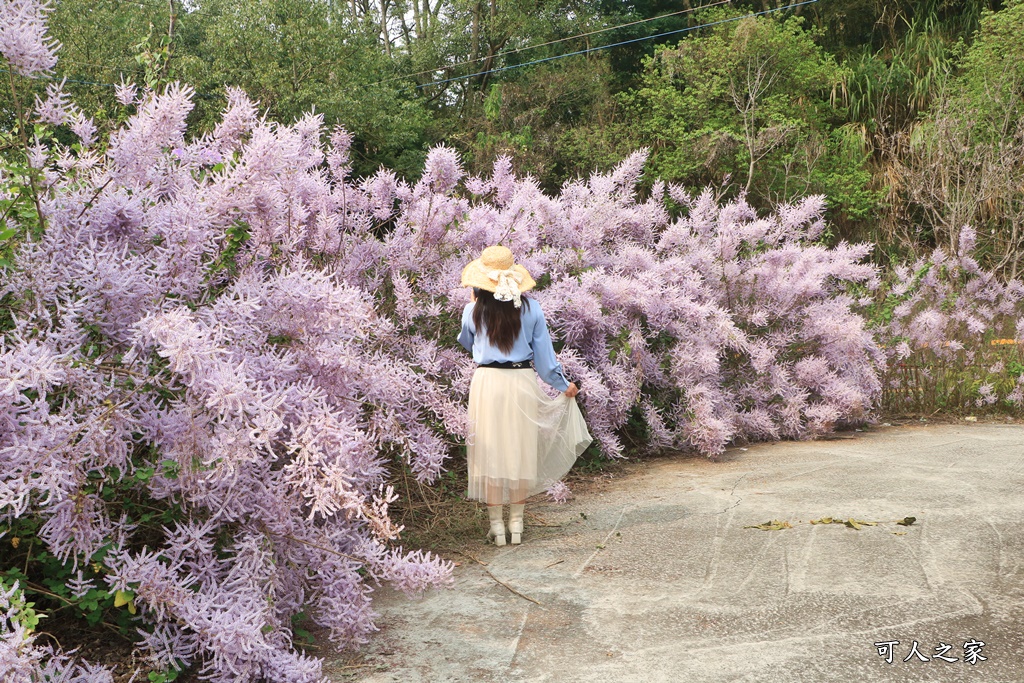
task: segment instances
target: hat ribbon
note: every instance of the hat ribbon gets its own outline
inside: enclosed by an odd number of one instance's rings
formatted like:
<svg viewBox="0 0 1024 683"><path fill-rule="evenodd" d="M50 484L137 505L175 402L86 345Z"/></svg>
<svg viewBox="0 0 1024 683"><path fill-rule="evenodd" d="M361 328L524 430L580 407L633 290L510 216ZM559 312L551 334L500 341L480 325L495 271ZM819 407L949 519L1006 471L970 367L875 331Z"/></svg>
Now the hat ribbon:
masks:
<svg viewBox="0 0 1024 683"><path fill-rule="evenodd" d="M491 280L497 282L497 284L494 294L494 298L499 301L512 301L516 309L521 308L521 297L519 285L523 280L523 275L511 268L505 270L491 270L485 271L485 275Z"/></svg>

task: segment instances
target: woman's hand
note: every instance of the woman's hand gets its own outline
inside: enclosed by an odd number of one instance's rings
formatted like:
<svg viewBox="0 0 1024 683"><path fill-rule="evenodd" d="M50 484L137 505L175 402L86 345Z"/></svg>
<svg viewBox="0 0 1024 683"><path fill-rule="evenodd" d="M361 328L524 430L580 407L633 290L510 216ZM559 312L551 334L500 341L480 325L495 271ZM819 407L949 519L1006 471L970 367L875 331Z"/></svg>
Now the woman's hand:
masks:
<svg viewBox="0 0 1024 683"><path fill-rule="evenodd" d="M563 393L569 398L573 398L578 394L579 390L577 386L574 382L570 382L568 389Z"/></svg>

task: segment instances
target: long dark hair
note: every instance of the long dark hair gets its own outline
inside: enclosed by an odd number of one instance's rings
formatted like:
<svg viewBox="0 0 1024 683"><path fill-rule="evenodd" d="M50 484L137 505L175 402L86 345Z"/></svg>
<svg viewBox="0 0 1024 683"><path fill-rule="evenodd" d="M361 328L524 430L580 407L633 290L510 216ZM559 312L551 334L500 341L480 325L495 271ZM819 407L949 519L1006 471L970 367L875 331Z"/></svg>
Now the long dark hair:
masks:
<svg viewBox="0 0 1024 683"><path fill-rule="evenodd" d="M492 292L478 288L473 288L476 301L473 311L473 321L478 334L486 330L486 335L490 343L506 354L510 352L521 330L521 313L529 307L529 301L525 296L521 296L522 308L518 310L511 301L497 301Z"/></svg>

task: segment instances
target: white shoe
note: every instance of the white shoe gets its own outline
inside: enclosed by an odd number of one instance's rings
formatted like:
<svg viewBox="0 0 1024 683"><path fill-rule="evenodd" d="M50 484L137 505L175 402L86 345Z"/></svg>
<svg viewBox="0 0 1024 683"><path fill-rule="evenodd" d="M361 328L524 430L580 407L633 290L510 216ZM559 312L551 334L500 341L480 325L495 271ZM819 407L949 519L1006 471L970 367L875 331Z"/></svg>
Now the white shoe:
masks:
<svg viewBox="0 0 1024 683"><path fill-rule="evenodd" d="M493 540L496 546L504 546L506 543L505 528L502 517L503 511L503 506L499 505L487 505L490 527L488 534L488 540Z"/></svg>
<svg viewBox="0 0 1024 683"><path fill-rule="evenodd" d="M516 545L521 544L521 537L524 525L523 516L524 516L525 504L510 504L509 525L509 530L511 537L511 544Z"/></svg>
<svg viewBox="0 0 1024 683"><path fill-rule="evenodd" d="M504 523L499 520L497 521L492 521L490 525L490 529L488 533L488 540L492 540L496 546L504 546L506 543L506 533ZM517 539L518 535L513 533L513 539ZM513 540L513 543L518 543L518 540Z"/></svg>

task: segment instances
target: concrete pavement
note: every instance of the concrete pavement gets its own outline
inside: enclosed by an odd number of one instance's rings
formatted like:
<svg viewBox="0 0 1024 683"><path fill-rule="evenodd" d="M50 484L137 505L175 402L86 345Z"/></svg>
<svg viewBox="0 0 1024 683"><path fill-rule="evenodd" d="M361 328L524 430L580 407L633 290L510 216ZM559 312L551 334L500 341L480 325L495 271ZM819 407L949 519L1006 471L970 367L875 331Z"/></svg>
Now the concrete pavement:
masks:
<svg viewBox="0 0 1024 683"><path fill-rule="evenodd" d="M1024 425L967 424L884 427L831 440L766 444L731 450L718 462L684 456L633 463L614 479L592 485L567 505L534 504L521 547L473 546L455 573L456 588L412 599L382 589L377 604L381 631L364 650L366 666L354 670L324 666L332 680L372 683L464 681L597 682L789 682L945 681L1024 682ZM877 522L856 530L840 524L809 524L824 517ZM745 527L773 520L790 523L791 528L767 531ZM918 518L910 527L894 524L909 515ZM892 640L891 664L880 654Z"/></svg>

